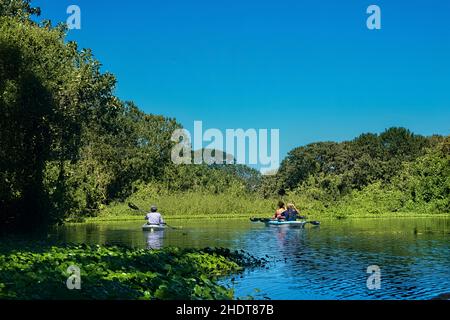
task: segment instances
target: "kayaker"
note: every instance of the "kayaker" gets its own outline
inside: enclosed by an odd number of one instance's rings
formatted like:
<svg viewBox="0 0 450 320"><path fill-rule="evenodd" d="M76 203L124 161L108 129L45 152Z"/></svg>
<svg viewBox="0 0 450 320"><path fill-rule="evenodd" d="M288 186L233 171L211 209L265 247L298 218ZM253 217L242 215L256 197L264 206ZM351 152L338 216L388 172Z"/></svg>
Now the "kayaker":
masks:
<svg viewBox="0 0 450 320"><path fill-rule="evenodd" d="M283 201L279 201L278 203L278 207L273 217L274 220L285 220L285 216L283 214L286 210L286 209L285 205Z"/></svg>
<svg viewBox="0 0 450 320"><path fill-rule="evenodd" d="M154 205L152 205L150 211L145 217L146 221L147 219L147 224L152 225L161 225L165 224L164 219L163 221L162 215L158 212L157 211L157 207Z"/></svg>
<svg viewBox="0 0 450 320"><path fill-rule="evenodd" d="M288 203L287 205L287 209L284 213L285 216L287 221L296 221L299 214L299 212L298 210L293 203Z"/></svg>

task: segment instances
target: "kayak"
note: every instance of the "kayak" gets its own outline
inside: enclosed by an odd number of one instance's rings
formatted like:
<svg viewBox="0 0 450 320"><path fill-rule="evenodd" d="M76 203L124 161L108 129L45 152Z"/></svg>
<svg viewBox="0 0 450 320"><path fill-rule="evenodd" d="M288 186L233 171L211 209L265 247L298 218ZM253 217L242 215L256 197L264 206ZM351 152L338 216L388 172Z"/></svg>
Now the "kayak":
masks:
<svg viewBox="0 0 450 320"><path fill-rule="evenodd" d="M155 225L145 224L142 226L142 230L145 231L154 231L163 230L167 227L164 225Z"/></svg>
<svg viewBox="0 0 450 320"><path fill-rule="evenodd" d="M298 227L302 227L307 223L309 222L305 221L282 221L272 220L270 221L265 221L265 224L269 226L281 226Z"/></svg>
<svg viewBox="0 0 450 320"><path fill-rule="evenodd" d="M305 220L297 221L285 221L273 220L270 218L261 218L253 217L249 219L251 220L249 221L256 222L261 222L265 223L266 226L280 226L299 227L304 228L306 224L310 224L314 226L319 226L321 222L317 221L309 221Z"/></svg>

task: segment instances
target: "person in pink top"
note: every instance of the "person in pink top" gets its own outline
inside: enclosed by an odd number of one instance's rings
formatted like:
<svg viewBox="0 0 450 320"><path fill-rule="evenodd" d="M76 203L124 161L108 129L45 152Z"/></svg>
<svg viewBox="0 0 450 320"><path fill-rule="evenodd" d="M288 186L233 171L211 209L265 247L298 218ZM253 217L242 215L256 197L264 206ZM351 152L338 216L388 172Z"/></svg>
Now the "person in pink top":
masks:
<svg viewBox="0 0 450 320"><path fill-rule="evenodd" d="M279 201L278 203L278 207L276 211L275 212L274 216L271 218L274 220L280 220L284 221L286 216L282 215L286 210L286 209L285 205L283 201Z"/></svg>

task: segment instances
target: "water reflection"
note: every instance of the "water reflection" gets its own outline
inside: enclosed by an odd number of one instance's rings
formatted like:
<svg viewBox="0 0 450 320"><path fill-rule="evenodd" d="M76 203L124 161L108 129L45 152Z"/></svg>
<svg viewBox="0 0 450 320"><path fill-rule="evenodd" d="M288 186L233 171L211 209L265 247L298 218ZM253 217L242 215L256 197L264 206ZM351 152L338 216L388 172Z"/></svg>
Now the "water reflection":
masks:
<svg viewBox="0 0 450 320"><path fill-rule="evenodd" d="M152 229L148 231L144 231L144 235L146 239L147 247L147 249L160 249L163 247L164 231L165 230L154 230Z"/></svg>
<svg viewBox="0 0 450 320"><path fill-rule="evenodd" d="M256 270L248 273L233 284L236 294L242 297L250 295L260 298L267 296L280 299L428 299L448 290L450 286L450 277L448 273L450 261L447 223L442 230L439 222L431 226L429 222L421 222L417 225L417 221L409 220L411 224L395 221L388 227L378 222L372 225L370 220L352 228L353 222L335 223L332 228L302 230L288 229L269 229L253 234L245 244L245 250L261 255L267 251L277 258L266 270ZM369 290L366 285L368 276L366 272L369 265L379 265L382 271L382 288L378 290ZM421 230L433 230L422 237L417 237L414 232L414 225ZM252 292L256 288L261 289L258 293Z"/></svg>
<svg viewBox="0 0 450 320"><path fill-rule="evenodd" d="M232 249L242 249L255 256L264 257L269 256L271 261L267 269L248 270L244 276L233 283L225 279L224 284L233 286L237 297L253 296L261 299L267 296L273 299L428 299L449 291L450 285L449 267L450 263L449 245L450 225L450 218L408 218L404 219L373 219L337 221L323 221L320 227L309 226L305 229L272 226L267 228L264 224L239 220L211 221L177 221L176 225L184 227L180 230L168 230L149 232L142 231L140 222L124 222L70 225L57 229L53 235L58 240L70 242L83 242L93 244L119 244L133 247L157 249L168 246L205 248L206 247L226 247ZM381 290L370 291L366 285L368 275L366 271L369 265L380 265L382 277ZM254 289L260 289L259 294Z"/></svg>

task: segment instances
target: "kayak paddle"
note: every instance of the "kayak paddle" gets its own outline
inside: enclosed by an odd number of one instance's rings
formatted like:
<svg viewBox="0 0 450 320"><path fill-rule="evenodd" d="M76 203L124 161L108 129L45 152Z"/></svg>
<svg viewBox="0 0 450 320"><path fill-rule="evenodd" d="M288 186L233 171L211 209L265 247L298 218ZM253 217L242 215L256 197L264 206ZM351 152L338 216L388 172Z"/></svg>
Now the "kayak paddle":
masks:
<svg viewBox="0 0 450 320"><path fill-rule="evenodd" d="M267 222L271 220L270 218L261 218L253 217L249 219L253 222Z"/></svg>

